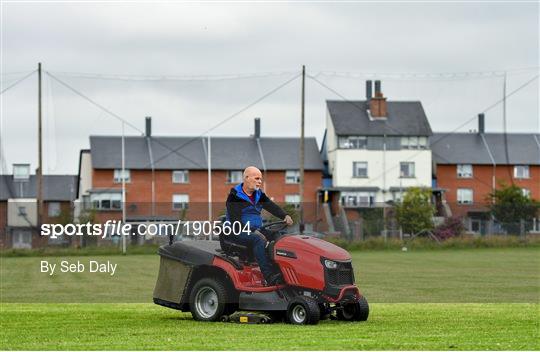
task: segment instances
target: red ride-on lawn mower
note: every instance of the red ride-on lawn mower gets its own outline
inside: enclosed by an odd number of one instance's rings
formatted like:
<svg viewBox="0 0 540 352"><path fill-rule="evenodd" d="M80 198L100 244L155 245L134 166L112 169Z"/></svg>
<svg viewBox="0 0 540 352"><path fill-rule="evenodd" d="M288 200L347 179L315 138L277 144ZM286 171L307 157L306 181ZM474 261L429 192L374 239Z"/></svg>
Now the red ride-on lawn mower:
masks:
<svg viewBox="0 0 540 352"><path fill-rule="evenodd" d="M279 233L287 226L283 221L265 225L261 230L275 235L275 241L270 242L267 248L269 257L282 272L285 283L274 286L265 286L263 277L253 257L250 249L229 241L230 236L220 235L220 241L198 240L184 240L159 247L159 253L161 257L159 274L153 296L156 304L183 311L191 311L193 318L200 321L227 321L229 316L236 311L246 311L263 312L274 321L285 320L293 324L317 324L319 320L329 318L346 321L364 321L368 319L369 308L367 300L363 297L354 281L354 274L349 253L336 245L314 237Z"/></svg>

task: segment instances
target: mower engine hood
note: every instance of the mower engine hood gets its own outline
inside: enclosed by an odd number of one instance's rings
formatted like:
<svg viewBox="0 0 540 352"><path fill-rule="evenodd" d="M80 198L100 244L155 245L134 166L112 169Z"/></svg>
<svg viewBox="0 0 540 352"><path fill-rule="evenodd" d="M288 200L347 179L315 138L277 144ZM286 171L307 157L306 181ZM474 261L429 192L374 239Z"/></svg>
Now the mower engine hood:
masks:
<svg viewBox="0 0 540 352"><path fill-rule="evenodd" d="M281 238L276 242L275 250L283 250L295 252L299 250L304 251L329 259L340 261L347 261L351 260L350 254L345 250L338 246L324 240L309 236L295 235L289 235Z"/></svg>

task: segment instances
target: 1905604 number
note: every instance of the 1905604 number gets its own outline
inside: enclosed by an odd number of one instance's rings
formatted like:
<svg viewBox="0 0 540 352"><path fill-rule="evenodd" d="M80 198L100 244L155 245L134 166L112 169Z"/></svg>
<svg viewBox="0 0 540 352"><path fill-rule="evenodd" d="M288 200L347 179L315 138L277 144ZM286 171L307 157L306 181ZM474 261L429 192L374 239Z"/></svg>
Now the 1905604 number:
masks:
<svg viewBox="0 0 540 352"><path fill-rule="evenodd" d="M215 235L213 236L226 235L238 235L243 232L250 233L250 226L249 222L243 224L238 221L231 222L227 221L226 222L216 221L185 221L184 224L187 236L197 236L201 235L208 236Z"/></svg>

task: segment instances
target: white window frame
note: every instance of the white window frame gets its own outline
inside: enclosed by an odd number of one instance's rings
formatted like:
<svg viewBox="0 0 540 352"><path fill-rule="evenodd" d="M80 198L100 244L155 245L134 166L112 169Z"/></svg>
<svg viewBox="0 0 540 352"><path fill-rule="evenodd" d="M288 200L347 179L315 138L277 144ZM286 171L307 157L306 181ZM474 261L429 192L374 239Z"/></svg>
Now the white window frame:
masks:
<svg viewBox="0 0 540 352"><path fill-rule="evenodd" d="M58 217L61 213L61 207L60 202L48 202L47 205L48 217Z"/></svg>
<svg viewBox="0 0 540 352"><path fill-rule="evenodd" d="M367 149L367 136L342 136L338 137L338 148L341 149Z"/></svg>
<svg viewBox="0 0 540 352"><path fill-rule="evenodd" d="M17 180L28 180L30 177L30 165L28 164L14 164L13 167L13 178Z"/></svg>
<svg viewBox="0 0 540 352"><path fill-rule="evenodd" d="M457 202L458 204L469 205L474 203L474 190L470 188L458 188L456 192L457 192ZM468 199L469 197L464 196L466 195L470 195L470 200Z"/></svg>
<svg viewBox="0 0 540 352"><path fill-rule="evenodd" d="M236 184L242 183L243 181L243 172L240 170L228 170L227 173L227 183ZM235 176L233 178L233 175L237 175Z"/></svg>
<svg viewBox="0 0 540 352"><path fill-rule="evenodd" d="M427 149L428 147L428 141L426 136L402 136L401 139L401 149Z"/></svg>
<svg viewBox="0 0 540 352"><path fill-rule="evenodd" d="M172 209L175 210L179 210L188 209L189 203L189 195L187 194L173 194L172 197Z"/></svg>
<svg viewBox="0 0 540 352"><path fill-rule="evenodd" d="M119 169L115 169L114 172L113 179L114 183L122 183L122 177L123 177L126 183L130 183L131 181L130 169L123 169L125 170ZM121 172L124 171L124 173Z"/></svg>
<svg viewBox="0 0 540 352"><path fill-rule="evenodd" d="M529 165L515 165L514 168L514 178L519 179L529 179L530 177L530 170ZM522 170L521 171L521 172L518 171Z"/></svg>
<svg viewBox="0 0 540 352"><path fill-rule="evenodd" d="M299 184L300 182L300 170L286 170L285 173L285 183L288 184Z"/></svg>
<svg viewBox="0 0 540 352"><path fill-rule="evenodd" d="M285 197L285 203L290 204L292 204L296 210L297 209L300 208L300 195L298 194L286 194Z"/></svg>
<svg viewBox="0 0 540 352"><path fill-rule="evenodd" d="M415 178L415 162L411 162L408 161L404 162L400 162L400 178ZM403 172L402 168L405 164L409 167L407 167L409 173L411 174L405 175L403 173ZM412 168L412 173L411 171Z"/></svg>
<svg viewBox="0 0 540 352"><path fill-rule="evenodd" d="M101 193L90 193L90 203L93 209L98 210L107 211L111 211L122 210L122 194L119 192L105 192Z"/></svg>
<svg viewBox="0 0 540 352"><path fill-rule="evenodd" d="M472 164L457 164L456 169L458 179L459 178L473 178L474 173Z"/></svg>
<svg viewBox="0 0 540 352"><path fill-rule="evenodd" d="M375 205L375 200L376 194L373 192L369 192L363 191L365 192L341 192L340 199L341 204L346 207L371 207Z"/></svg>
<svg viewBox="0 0 540 352"><path fill-rule="evenodd" d="M366 161L354 161L353 164L353 178L367 178L369 177L368 166L368 162ZM365 164L365 171L365 175L360 175L357 171L360 169L356 166L360 164Z"/></svg>
<svg viewBox="0 0 540 352"><path fill-rule="evenodd" d="M189 183L189 170L173 170L172 173L172 183L179 184L184 184Z"/></svg>
<svg viewBox="0 0 540 352"><path fill-rule="evenodd" d="M522 188L521 191L522 191L522 195L526 197L531 198L531 190L527 188Z"/></svg>

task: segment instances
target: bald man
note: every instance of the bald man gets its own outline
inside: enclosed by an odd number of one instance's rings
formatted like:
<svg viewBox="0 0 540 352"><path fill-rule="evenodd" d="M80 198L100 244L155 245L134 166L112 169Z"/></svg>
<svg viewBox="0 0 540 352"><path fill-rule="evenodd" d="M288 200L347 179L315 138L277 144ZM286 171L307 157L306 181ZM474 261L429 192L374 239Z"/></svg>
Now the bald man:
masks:
<svg viewBox="0 0 540 352"><path fill-rule="evenodd" d="M249 222L251 232L231 235L229 239L242 245L251 246L267 285L273 285L278 284L281 280L281 273L274 270L273 266L266 254L265 250L269 240L258 230L263 225L261 211L264 209L280 219L284 220L289 226L293 224L292 218L288 215L264 193L261 189L263 179L261 171L257 168L253 166L249 166L244 170L242 183L232 188L226 202L227 214L227 220L232 223L239 222L243 225Z"/></svg>

